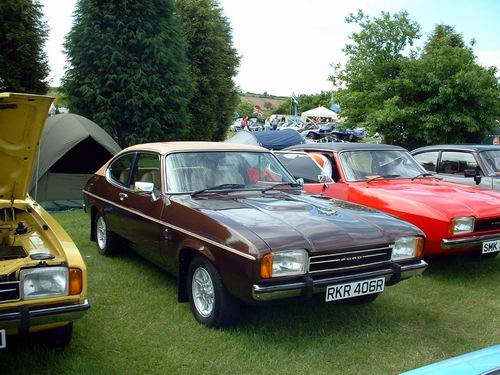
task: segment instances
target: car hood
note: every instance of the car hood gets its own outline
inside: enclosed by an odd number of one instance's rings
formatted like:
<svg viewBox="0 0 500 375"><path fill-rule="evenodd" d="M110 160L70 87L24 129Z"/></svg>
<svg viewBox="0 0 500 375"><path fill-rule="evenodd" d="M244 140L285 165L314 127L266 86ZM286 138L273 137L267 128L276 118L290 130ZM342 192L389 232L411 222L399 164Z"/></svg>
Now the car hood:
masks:
<svg viewBox="0 0 500 375"><path fill-rule="evenodd" d="M493 191L460 184L446 182L435 179L417 179L413 181L409 180L390 180L356 183L354 185L359 194L373 201L380 201L377 207L385 211L406 211L433 217L438 217L448 220L457 216L494 217L499 216L500 198L500 193ZM351 199L356 199L355 194Z"/></svg>
<svg viewBox="0 0 500 375"><path fill-rule="evenodd" d="M28 190L37 153L38 145L46 118L53 98L44 96L10 93L0 93L0 171L0 200L5 199L9 200L20 199L25 199Z"/></svg>
<svg viewBox="0 0 500 375"><path fill-rule="evenodd" d="M289 194L281 192L274 192L270 194L243 195L229 194L223 198L212 197L204 199L195 198L191 200L192 207L201 210L204 214L214 218L240 233L251 231L267 244L270 249L275 250L305 248L312 252L332 251L345 249L373 247L393 243L398 236L422 234L415 226L378 211L344 201L302 194Z"/></svg>

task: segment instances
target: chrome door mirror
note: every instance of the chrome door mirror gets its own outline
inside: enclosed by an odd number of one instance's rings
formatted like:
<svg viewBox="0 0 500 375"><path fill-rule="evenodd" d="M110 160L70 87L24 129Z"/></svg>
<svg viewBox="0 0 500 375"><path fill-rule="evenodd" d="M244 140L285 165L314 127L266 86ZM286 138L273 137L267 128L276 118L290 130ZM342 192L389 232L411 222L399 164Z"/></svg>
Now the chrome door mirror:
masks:
<svg viewBox="0 0 500 375"><path fill-rule="evenodd" d="M149 182L137 181L134 185L134 191L135 193L139 193L152 194L154 191L154 184L153 182Z"/></svg>
<svg viewBox="0 0 500 375"><path fill-rule="evenodd" d="M296 181L299 185L303 186L304 184L304 179L302 178L297 178Z"/></svg>
<svg viewBox="0 0 500 375"><path fill-rule="evenodd" d="M319 183L325 183L329 182L328 176L321 174L317 176L317 179Z"/></svg>

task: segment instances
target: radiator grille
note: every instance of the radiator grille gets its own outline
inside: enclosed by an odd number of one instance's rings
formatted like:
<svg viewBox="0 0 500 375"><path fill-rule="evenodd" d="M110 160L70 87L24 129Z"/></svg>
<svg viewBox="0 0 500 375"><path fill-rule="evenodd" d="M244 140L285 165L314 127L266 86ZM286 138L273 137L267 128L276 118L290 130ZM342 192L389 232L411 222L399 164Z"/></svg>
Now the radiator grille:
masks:
<svg viewBox="0 0 500 375"><path fill-rule="evenodd" d="M496 218L476 220L475 225L474 231L485 231L496 230L500 230L500 217Z"/></svg>
<svg viewBox="0 0 500 375"><path fill-rule="evenodd" d="M19 281L15 281L11 282L6 282L0 283L0 303L8 302L12 301L16 301L20 299L20 285Z"/></svg>
<svg viewBox="0 0 500 375"><path fill-rule="evenodd" d="M392 252L392 246L387 246L385 247L375 248L363 250L338 253L334 253L323 255L313 256L309 258L309 273L316 273L328 271L340 271L338 272L354 270L358 268L380 265L390 260Z"/></svg>

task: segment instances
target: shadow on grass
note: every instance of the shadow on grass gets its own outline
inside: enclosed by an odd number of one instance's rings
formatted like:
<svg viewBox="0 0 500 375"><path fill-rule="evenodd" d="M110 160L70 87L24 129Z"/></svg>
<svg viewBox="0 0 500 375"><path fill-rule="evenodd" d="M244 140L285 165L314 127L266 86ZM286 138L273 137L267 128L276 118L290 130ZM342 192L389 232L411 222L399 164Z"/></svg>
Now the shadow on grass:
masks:
<svg viewBox="0 0 500 375"><path fill-rule="evenodd" d="M444 278L451 280L461 280L466 279L471 280L495 275L500 273L500 258L482 258L476 255L466 254L457 254L455 255L430 257L426 259L429 265L423 276L443 279Z"/></svg>

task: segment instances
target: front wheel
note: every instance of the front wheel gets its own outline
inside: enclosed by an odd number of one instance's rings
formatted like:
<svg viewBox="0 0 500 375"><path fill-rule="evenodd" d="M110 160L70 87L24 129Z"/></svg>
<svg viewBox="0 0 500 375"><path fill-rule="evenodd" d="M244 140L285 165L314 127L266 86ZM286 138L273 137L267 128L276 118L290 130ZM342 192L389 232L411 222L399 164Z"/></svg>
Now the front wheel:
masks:
<svg viewBox="0 0 500 375"><path fill-rule="evenodd" d="M237 319L239 315L239 304L235 299L227 290L223 284L220 275L212 264L207 260L201 257L194 258L189 267L187 284L188 288L188 294L191 310L197 321L205 325L212 327L220 328L228 326L234 323Z"/></svg>

